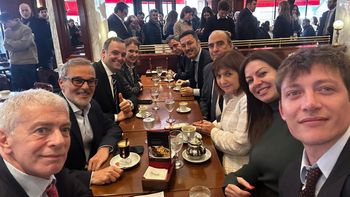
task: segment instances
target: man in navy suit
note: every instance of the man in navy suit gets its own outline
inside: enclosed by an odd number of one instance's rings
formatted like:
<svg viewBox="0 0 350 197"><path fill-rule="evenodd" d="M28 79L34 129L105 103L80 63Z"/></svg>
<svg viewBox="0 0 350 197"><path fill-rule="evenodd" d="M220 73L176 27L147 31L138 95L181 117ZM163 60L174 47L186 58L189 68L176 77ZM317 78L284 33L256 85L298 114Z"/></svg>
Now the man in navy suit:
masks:
<svg viewBox="0 0 350 197"><path fill-rule="evenodd" d="M321 36L330 35L332 41L333 33L333 24L335 20L335 16L337 0L328 0L327 2L327 6L329 10L323 13L321 18L320 21L320 25L317 32L317 36Z"/></svg>
<svg viewBox="0 0 350 197"><path fill-rule="evenodd" d="M125 17L128 15L128 5L123 2L118 2L114 9L114 13L109 16L107 20L108 21L108 25L109 31L113 31L118 34L117 35L117 36L123 39L125 39L131 36L130 33L124 22Z"/></svg>
<svg viewBox="0 0 350 197"><path fill-rule="evenodd" d="M124 120L133 116L133 114L137 108L137 98L135 94L133 94L130 86L120 72L123 64L125 62L126 50L125 44L123 40L117 37L113 37L106 40L103 46L102 53L102 59L99 61L93 64L96 73L96 77L99 81L96 88L93 98L98 102L101 107L103 112L110 118L118 122Z"/></svg>
<svg viewBox="0 0 350 197"><path fill-rule="evenodd" d="M342 49L338 49L327 46L301 50L288 57L279 68L277 78L277 86L281 96L280 105L280 111L282 118L286 121L290 131L293 136L304 144L304 152L299 158L286 169L280 180L279 189L281 197L308 196L313 196L324 197L328 196L337 197L343 197L350 196L350 124L350 102L350 59Z"/></svg>
<svg viewBox="0 0 350 197"><path fill-rule="evenodd" d="M180 43L185 55L192 61L185 67L189 68L187 72L189 77L188 82L190 85L190 87L185 87L180 89L181 95L186 96L196 96L198 99L200 96L200 89L202 88L204 79L203 78L203 70L206 65L212 61L208 51L201 48L200 41L197 35L193 30L183 32L180 36ZM175 83L181 84L186 81L179 80Z"/></svg>
<svg viewBox="0 0 350 197"><path fill-rule="evenodd" d="M238 19L235 26L236 30L236 38L240 40L252 39L256 39L258 31L258 22L256 18L252 13L254 12L256 8L257 0L247 0L246 3L246 8L242 9L239 14Z"/></svg>
<svg viewBox="0 0 350 197"><path fill-rule="evenodd" d="M62 170L65 162L70 144L70 128L69 111L66 101L61 97L45 90L40 89L34 90L33 89L17 93L6 100L0 108L0 196L49 196L48 192L61 196L69 197L84 196L92 196L89 189L73 176L69 174L66 170Z"/></svg>
<svg viewBox="0 0 350 197"><path fill-rule="evenodd" d="M115 122L104 116L103 112L97 102L92 99L96 86L97 82L95 71L90 61L83 58L76 58L68 60L60 69L59 76L59 84L62 91L62 95L67 101L69 106L71 126L71 144L65 166L67 168L86 185L94 184L99 185L115 182L121 176L122 170L115 166L110 166L102 169L102 166L113 152L117 143L121 138L121 129Z"/></svg>

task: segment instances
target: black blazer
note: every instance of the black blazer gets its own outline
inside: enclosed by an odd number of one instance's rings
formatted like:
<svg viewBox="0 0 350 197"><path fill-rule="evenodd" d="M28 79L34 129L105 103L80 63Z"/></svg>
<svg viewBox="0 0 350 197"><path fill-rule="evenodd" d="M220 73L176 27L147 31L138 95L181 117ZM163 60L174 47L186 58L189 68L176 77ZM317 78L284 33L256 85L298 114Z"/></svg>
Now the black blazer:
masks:
<svg viewBox="0 0 350 197"><path fill-rule="evenodd" d="M105 145L113 147L115 150L116 146L116 143L120 140L122 135L122 131L120 127L113 121L106 117L103 113L100 107L96 101L92 100L91 103L91 107L89 111L88 116L93 133L93 138L90 149L90 154L89 158L95 155L99 147ZM71 170L71 173L81 180L84 184L89 185L91 176L91 172L85 170L86 162L86 158L80 129L75 115L70 106L69 106L71 126L71 130L70 134L71 138L71 144L68 153L67 159L65 163L65 167Z"/></svg>
<svg viewBox="0 0 350 197"><path fill-rule="evenodd" d="M123 23L125 22L121 21L114 13L110 15L107 20L108 21L108 25L109 31L113 31L116 32L118 37L124 39L129 38L131 36L127 29L124 27Z"/></svg>
<svg viewBox="0 0 350 197"><path fill-rule="evenodd" d="M201 89L203 85L203 70L205 66L211 62L212 62L210 55L208 51L204 49L202 49L201 52L198 64L198 74L197 72L198 80L198 88ZM189 82L190 80L190 85L192 88L196 88L195 75L194 71L196 70L193 67L192 69L192 65L190 65L190 73L191 71ZM191 61L190 64L192 64Z"/></svg>
<svg viewBox="0 0 350 197"><path fill-rule="evenodd" d="M177 74L175 76L175 80L182 79L182 80L186 80L190 78L190 70L191 60L188 58L183 54L182 54L178 56L178 61L176 66L177 72Z"/></svg>
<svg viewBox="0 0 350 197"><path fill-rule="evenodd" d="M144 44L146 45L157 44L161 44L162 42L162 33L161 28L159 22L158 24L155 22L151 20L150 21L146 23L143 27L144 37Z"/></svg>
<svg viewBox="0 0 350 197"><path fill-rule="evenodd" d="M62 169L59 173L55 174L56 180L57 180L56 185L59 195L63 197L88 197L92 196L92 194L88 187L85 186L78 180L73 176L68 173L66 169ZM25 191L22 187L16 180L10 172L4 162L2 157L0 157L0 195L5 197L29 197Z"/></svg>
<svg viewBox="0 0 350 197"><path fill-rule="evenodd" d="M350 197L350 154L349 156L350 149L350 140L349 138L341 153L337 161L328 178L322 187L319 192L318 197L330 197L328 196L337 197ZM298 159L287 167L284 173L280 178L279 183L279 197L293 197L298 196L302 186L300 179L300 173L301 155Z"/></svg>
<svg viewBox="0 0 350 197"><path fill-rule="evenodd" d="M277 17L274 24L273 35L274 38L285 38L289 37L293 35L293 31L291 21L288 21L286 17L281 15Z"/></svg>
<svg viewBox="0 0 350 197"><path fill-rule="evenodd" d="M216 120L216 105L218 97L219 94L217 89L213 83L215 79L213 73L213 67L212 63L210 63L203 69L203 73L204 79L203 86L201 90L200 104L200 108L203 115L206 120L212 121ZM213 93L212 95L212 91L214 91Z"/></svg>
<svg viewBox="0 0 350 197"><path fill-rule="evenodd" d="M138 95L141 91L141 87L139 83L140 82L140 78L137 72L136 67L136 65L133 69L133 73L130 73L127 65L124 63L122 66L121 71L120 71L122 75L128 83L130 85L132 93L136 95Z"/></svg>
<svg viewBox="0 0 350 197"><path fill-rule="evenodd" d="M240 11L240 12L237 23L236 24L236 38L240 40L252 39L256 39L258 30L258 22L255 16L253 16L251 12L248 8L245 8Z"/></svg>
<svg viewBox="0 0 350 197"><path fill-rule="evenodd" d="M227 31L231 33L231 40L235 39L235 24L232 18L229 17L225 18L221 19L223 18L218 19L217 16L218 15L214 15L209 18L208 17L207 24L204 29L203 33L203 37L204 41L208 41L208 38L213 31L216 30L222 30Z"/></svg>
<svg viewBox="0 0 350 197"><path fill-rule="evenodd" d="M106 72L102 64L101 59L100 61L93 63L95 70L98 81L93 98L98 102L102 110L110 119L114 120L114 114L116 114L120 112L120 110L119 105L116 105L110 86L109 80ZM120 73L117 73L118 78L117 85L118 93L122 93L123 97L127 99L131 100L134 105L134 112L136 111L137 107L137 99L135 95L132 92L130 87Z"/></svg>
<svg viewBox="0 0 350 197"><path fill-rule="evenodd" d="M328 27L325 27L328 13L331 11L329 10L323 13L321 18L320 19L320 25L317 31L317 36L322 36L323 34L324 27L325 28L327 28L328 32L326 35L330 35L331 41L333 37L333 24L335 20L335 16L336 10L332 13L334 14L329 17L331 17L330 22Z"/></svg>

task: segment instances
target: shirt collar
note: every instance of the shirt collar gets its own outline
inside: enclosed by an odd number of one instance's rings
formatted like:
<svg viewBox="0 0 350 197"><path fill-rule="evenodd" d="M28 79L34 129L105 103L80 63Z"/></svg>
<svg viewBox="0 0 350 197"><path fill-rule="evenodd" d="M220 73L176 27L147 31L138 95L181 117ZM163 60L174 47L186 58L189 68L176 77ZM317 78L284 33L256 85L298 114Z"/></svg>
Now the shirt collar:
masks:
<svg viewBox="0 0 350 197"><path fill-rule="evenodd" d="M56 181L55 175L51 175L49 179L45 179L29 175L19 170L12 165L4 159L4 162L7 167L9 171L15 179L21 186L28 195L29 196L43 196L43 194L48 186L54 181Z"/></svg>
<svg viewBox="0 0 350 197"><path fill-rule="evenodd" d="M228 16L224 17L220 17L218 13L217 16L218 21L220 19L228 19Z"/></svg>
<svg viewBox="0 0 350 197"><path fill-rule="evenodd" d="M114 74L107 66L103 61L102 59L101 61L103 66L108 76L112 76L112 74Z"/></svg>
<svg viewBox="0 0 350 197"><path fill-rule="evenodd" d="M302 183L305 183L306 179L306 171L311 168L317 167L318 166L322 172L322 173L326 178L327 179L331 172L334 166L337 161L339 156L348 140L350 136L350 128L349 126L346 132L345 132L341 138L339 138L337 142L324 154L322 156L314 165L310 166L305 150L303 151L302 162L301 160L300 178Z"/></svg>
<svg viewBox="0 0 350 197"><path fill-rule="evenodd" d="M115 16L123 22L125 21L118 15L119 14L114 13Z"/></svg>
<svg viewBox="0 0 350 197"><path fill-rule="evenodd" d="M201 48L200 50L196 57L193 61L196 61L198 64L202 50Z"/></svg>

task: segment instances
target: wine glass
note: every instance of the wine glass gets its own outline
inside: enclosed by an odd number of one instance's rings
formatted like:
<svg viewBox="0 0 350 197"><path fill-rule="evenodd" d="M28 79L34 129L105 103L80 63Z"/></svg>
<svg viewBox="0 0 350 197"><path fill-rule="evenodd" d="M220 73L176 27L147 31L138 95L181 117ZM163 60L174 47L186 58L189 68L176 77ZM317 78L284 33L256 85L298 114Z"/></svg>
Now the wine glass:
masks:
<svg viewBox="0 0 350 197"><path fill-rule="evenodd" d="M166 76L166 80L168 83L168 88L171 89L171 84L170 86L173 76L171 72L167 72Z"/></svg>
<svg viewBox="0 0 350 197"><path fill-rule="evenodd" d="M156 72L159 77L161 77L163 70L161 66L157 66L156 68Z"/></svg>
<svg viewBox="0 0 350 197"><path fill-rule="evenodd" d="M118 142L119 154L122 159L120 161L121 166L123 166L127 165L131 163L131 159L129 158L130 152L130 148L128 139L124 139L126 140L122 140Z"/></svg>
<svg viewBox="0 0 350 197"><path fill-rule="evenodd" d="M155 118L151 117L146 117L148 118L144 118L143 121L144 128L147 130L151 130L154 126ZM147 141L147 137L145 140L145 144L149 143Z"/></svg>
<svg viewBox="0 0 350 197"><path fill-rule="evenodd" d="M179 130L172 130L174 131L170 131L169 135L170 135L171 146L171 150L175 152L175 168L178 169L182 167L184 165L182 160L179 159L178 153L181 149L183 144L183 135L181 131Z"/></svg>
<svg viewBox="0 0 350 197"><path fill-rule="evenodd" d="M170 125L175 122L175 119L171 118L171 113L173 110L175 106L175 101L173 97L169 97L171 98L166 98L165 101L165 106L169 114L169 118L165 121L168 122Z"/></svg>
<svg viewBox="0 0 350 197"><path fill-rule="evenodd" d="M151 97L154 103L154 107L151 109L157 110L159 109L159 105L158 107L157 102L160 92L159 94L159 88L157 87L152 87L151 90Z"/></svg>
<svg viewBox="0 0 350 197"><path fill-rule="evenodd" d="M152 79L153 83L154 86L158 86L160 82L161 79L160 78L158 75L152 75Z"/></svg>

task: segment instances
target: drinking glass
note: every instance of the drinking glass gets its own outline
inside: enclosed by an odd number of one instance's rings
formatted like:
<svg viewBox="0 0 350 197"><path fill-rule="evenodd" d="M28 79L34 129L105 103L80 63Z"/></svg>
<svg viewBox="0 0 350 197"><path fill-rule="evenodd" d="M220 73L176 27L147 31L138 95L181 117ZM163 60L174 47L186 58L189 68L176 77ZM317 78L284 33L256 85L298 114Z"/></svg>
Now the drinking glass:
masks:
<svg viewBox="0 0 350 197"><path fill-rule="evenodd" d="M147 117L149 118L144 118L143 121L144 126L146 130L151 130L154 126L155 119L152 117Z"/></svg>
<svg viewBox="0 0 350 197"><path fill-rule="evenodd" d="M182 167L184 165L182 160L179 159L178 153L181 149L183 144L183 135L181 131L179 130L172 130L174 131L170 131L169 136L170 134L171 147L171 151L174 151L175 153L175 168L178 169Z"/></svg>
<svg viewBox="0 0 350 197"><path fill-rule="evenodd" d="M175 122L175 119L171 118L171 113L175 107L175 101L173 97L169 97L171 98L166 98L165 102L165 106L169 114L169 118L165 121L168 122L170 125Z"/></svg>
<svg viewBox="0 0 350 197"><path fill-rule="evenodd" d="M161 77L163 70L161 66L157 66L156 68L156 72L159 77Z"/></svg>
<svg viewBox="0 0 350 197"><path fill-rule="evenodd" d="M189 197L209 197L211 196L211 192L210 192L209 188L208 188L204 186L192 186L194 187L190 188L189 193Z"/></svg>
<svg viewBox="0 0 350 197"><path fill-rule="evenodd" d="M153 83L154 86L158 86L161 80L159 76L157 75L152 75L152 79Z"/></svg>
<svg viewBox="0 0 350 197"><path fill-rule="evenodd" d="M171 89L171 83L173 76L171 72L167 72L166 76L166 80L168 83L168 88Z"/></svg>
<svg viewBox="0 0 350 197"><path fill-rule="evenodd" d="M157 103L157 102L159 95L159 88L157 87L152 87L151 90L151 96L154 103L154 107L151 109L158 110L159 108L159 107Z"/></svg>
<svg viewBox="0 0 350 197"><path fill-rule="evenodd" d="M117 145L118 145L120 157L123 159L120 162L121 165L123 166L127 165L131 163L131 159L129 158L130 152L130 148L128 139L123 140L119 141Z"/></svg>

